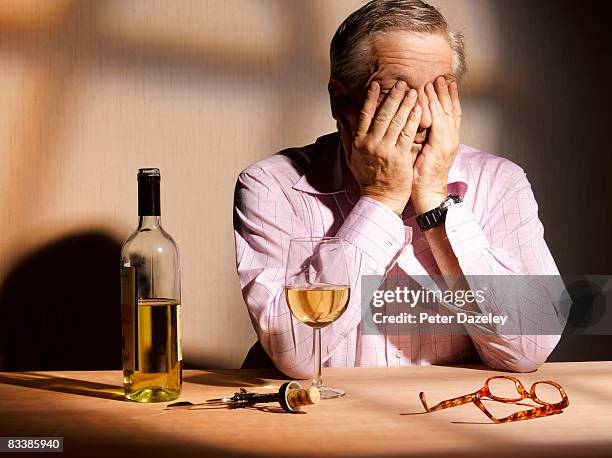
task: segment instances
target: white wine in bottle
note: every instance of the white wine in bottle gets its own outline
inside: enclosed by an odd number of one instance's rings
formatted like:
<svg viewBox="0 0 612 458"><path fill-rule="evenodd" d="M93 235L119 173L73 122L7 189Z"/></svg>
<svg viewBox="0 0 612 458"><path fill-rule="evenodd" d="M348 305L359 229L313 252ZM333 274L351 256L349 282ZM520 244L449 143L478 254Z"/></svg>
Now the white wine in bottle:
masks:
<svg viewBox="0 0 612 458"><path fill-rule="evenodd" d="M170 235L161 228L160 195L160 169L150 168L138 170L138 200L139 222L138 228L124 243L121 254L121 277L123 376L125 394L128 399L139 402L163 402L173 400L179 397L182 385L180 273L178 248Z"/></svg>

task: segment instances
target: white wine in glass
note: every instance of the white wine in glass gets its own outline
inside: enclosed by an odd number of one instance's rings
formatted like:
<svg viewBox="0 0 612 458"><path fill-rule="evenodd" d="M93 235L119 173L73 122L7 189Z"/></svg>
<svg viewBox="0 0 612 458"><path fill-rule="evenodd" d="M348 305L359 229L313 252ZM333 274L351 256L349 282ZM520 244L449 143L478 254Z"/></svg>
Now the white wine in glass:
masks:
<svg viewBox="0 0 612 458"><path fill-rule="evenodd" d="M286 286L286 294L287 302L294 316L302 322L312 327L322 327L335 321L343 314L348 304L350 289L348 285L318 284L305 284L305 285Z"/></svg>
<svg viewBox="0 0 612 458"><path fill-rule="evenodd" d="M342 396L346 393L339 389L327 387L323 385L321 374L321 339L320 330L338 319L345 311L349 302L350 292L344 247L341 239L333 237L320 237L316 238L292 238L290 243L286 269L285 290L286 301L292 313L297 319L313 328L313 356L315 367L315 374L312 381L312 386L318 387L322 399L328 399Z"/></svg>

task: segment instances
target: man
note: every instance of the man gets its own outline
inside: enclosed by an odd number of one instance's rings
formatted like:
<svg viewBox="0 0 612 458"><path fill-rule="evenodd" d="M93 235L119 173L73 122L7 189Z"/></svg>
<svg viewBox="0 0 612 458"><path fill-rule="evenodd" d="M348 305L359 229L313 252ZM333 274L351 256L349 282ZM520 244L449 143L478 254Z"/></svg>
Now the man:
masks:
<svg viewBox="0 0 612 458"><path fill-rule="evenodd" d="M466 69L461 35L451 32L437 9L419 0L373 0L349 16L336 32L331 44L331 77L328 85L333 116L340 132L322 137L312 145L282 152L252 165L240 174L236 188L234 216L238 271L244 298L261 344L276 366L288 376L307 379L312 373L312 329L292 318L283 295L284 265L291 236L337 236L345 241L352 292L348 309L340 319L322 331L322 354L326 366L357 366L461 363L478 354L483 362L495 368L529 372L543 363L558 341L559 336L507 336L499 334L472 333L463 335L370 335L365 332L360 313L360 277L366 274L391 275L400 272L409 275L437 275L452 276L514 274L559 274L545 243L533 193L522 169L506 160L458 143L461 115L458 84Z"/></svg>

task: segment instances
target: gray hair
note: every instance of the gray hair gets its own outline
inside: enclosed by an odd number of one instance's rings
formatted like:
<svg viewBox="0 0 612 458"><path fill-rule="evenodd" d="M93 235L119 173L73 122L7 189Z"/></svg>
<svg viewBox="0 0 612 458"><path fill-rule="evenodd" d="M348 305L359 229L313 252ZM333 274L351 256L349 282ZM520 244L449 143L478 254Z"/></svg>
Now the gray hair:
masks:
<svg viewBox="0 0 612 458"><path fill-rule="evenodd" d="M438 34L445 36L453 52L453 71L459 80L463 77L467 70L465 59L463 36L460 32L450 30L445 19L437 8L420 0L372 0L365 5L347 17L337 30L331 42L330 51L331 77L353 88L365 85L373 70L372 54L369 47L370 43L367 39L376 33L382 33L392 30L402 30L416 32Z"/></svg>

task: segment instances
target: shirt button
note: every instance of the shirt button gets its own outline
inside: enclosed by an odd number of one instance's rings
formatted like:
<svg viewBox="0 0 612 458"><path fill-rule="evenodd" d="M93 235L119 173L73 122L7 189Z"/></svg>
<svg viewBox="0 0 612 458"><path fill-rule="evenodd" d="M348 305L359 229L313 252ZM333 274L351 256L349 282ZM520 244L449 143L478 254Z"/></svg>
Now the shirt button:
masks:
<svg viewBox="0 0 612 458"><path fill-rule="evenodd" d="M398 358L403 358L404 354L402 350L398 350L395 355L397 359Z"/></svg>

